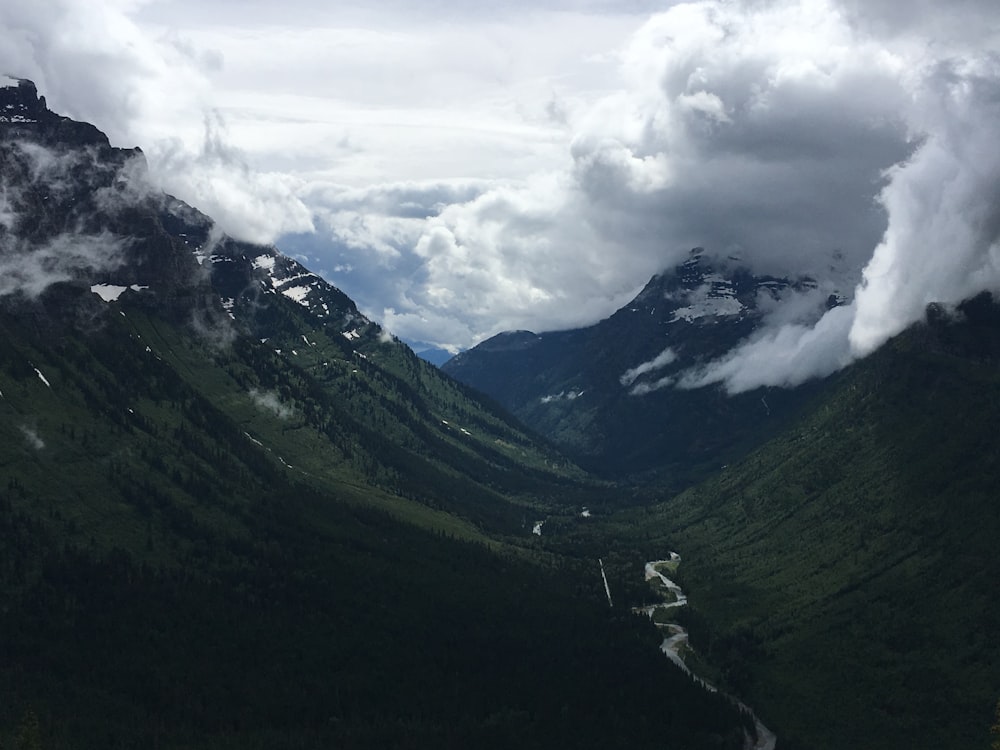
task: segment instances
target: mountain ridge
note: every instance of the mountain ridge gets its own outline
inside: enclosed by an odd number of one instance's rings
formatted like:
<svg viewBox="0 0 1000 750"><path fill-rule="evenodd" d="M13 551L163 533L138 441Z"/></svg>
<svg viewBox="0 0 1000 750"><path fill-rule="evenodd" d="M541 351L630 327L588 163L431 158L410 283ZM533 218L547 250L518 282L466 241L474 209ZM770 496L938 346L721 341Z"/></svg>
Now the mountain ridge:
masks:
<svg viewBox="0 0 1000 750"><path fill-rule="evenodd" d="M804 397L782 389L766 389L731 397L714 387L680 392L675 387L684 374L721 356L760 328L779 300L795 295L818 313L843 301L832 289L821 289L815 280L756 276L730 259L714 260L697 247L682 264L652 277L632 301L602 321L585 328L536 334L526 331L501 333L450 360L442 368L446 373L492 397L592 471L616 478L659 478L678 488L733 458L743 440L751 440L762 419L777 423L800 407ZM816 388L809 384L799 391L804 394Z"/></svg>

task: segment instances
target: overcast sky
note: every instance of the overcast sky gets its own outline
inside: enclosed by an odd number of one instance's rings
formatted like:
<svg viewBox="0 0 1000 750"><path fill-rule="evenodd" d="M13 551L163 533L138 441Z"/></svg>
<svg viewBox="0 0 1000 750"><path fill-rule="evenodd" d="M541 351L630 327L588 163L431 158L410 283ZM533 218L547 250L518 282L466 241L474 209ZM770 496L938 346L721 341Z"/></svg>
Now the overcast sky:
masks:
<svg viewBox="0 0 1000 750"><path fill-rule="evenodd" d="M738 257L759 272L812 275L854 301L828 316L797 299L751 342L684 380L691 386L720 381L733 390L824 374L870 351L919 317L930 300L953 304L979 290L1000 288L1000 5L994 0L704 0L692 3L529 0L475 5L428 0L347 2L238 0L4 0L0 7L0 71L34 79L54 110L96 123L119 145L143 147L159 184L213 216L233 236L274 243L347 291L369 315L403 338L454 349L467 347L503 329L558 329L595 322L626 302L653 274L679 261L694 246Z"/></svg>

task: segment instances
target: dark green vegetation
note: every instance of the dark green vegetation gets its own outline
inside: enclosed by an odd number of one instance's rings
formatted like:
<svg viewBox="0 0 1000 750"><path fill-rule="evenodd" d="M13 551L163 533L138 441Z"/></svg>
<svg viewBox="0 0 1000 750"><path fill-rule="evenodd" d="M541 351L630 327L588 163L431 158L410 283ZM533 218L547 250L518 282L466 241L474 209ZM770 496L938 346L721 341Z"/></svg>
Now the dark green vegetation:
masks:
<svg viewBox="0 0 1000 750"><path fill-rule="evenodd" d="M684 614L694 647L718 667L726 688L737 691L778 735L781 748L985 748L1000 684L1000 601L997 596L1000 573L1000 505L996 489L1000 486L1000 308L983 296L964 305L957 321L931 308L928 323L909 330L874 355L832 379L807 415L778 437L700 485L662 503L620 513L600 528L565 521L563 548L617 544L619 564L633 567L640 558L674 548L685 556L677 576L693 608Z"/></svg>
<svg viewBox="0 0 1000 750"><path fill-rule="evenodd" d="M658 483L677 491L713 473L774 433L794 414L813 386L792 390L774 388L731 397L718 389L678 390L670 384L681 373L724 354L759 325L763 316L763 300L771 300L791 290L810 290L821 301L813 282L754 276L726 261L711 260L696 248L686 262L652 279L636 298L608 318L588 328L539 334L521 331L500 334L449 360L441 368L453 377L484 392L573 457L581 466L608 478Z"/></svg>
<svg viewBox="0 0 1000 750"><path fill-rule="evenodd" d="M606 747L739 748L747 721L724 699L697 689L658 654L654 626L626 611L650 596L641 565L674 549L685 558L676 575L693 605L679 613L709 677L746 699L787 748L985 748L1000 683L1000 607L997 603L1000 463L1000 311L987 297L968 302L959 321L938 312L870 358L807 391L752 393L731 401L717 391L655 390L629 398L620 376L676 344L679 356L706 357L756 324L750 312L727 328L674 317L693 296L746 307L768 280L712 281L698 259L654 283L595 336L556 334L565 345L532 381L533 333L492 342L520 353L493 372L499 384L562 397L521 414L589 459L623 448L607 475L655 478L661 483L613 487L589 477L489 401L442 375L361 315L349 298L274 249L233 242L196 211L147 187L141 154L113 149L95 128L53 116L26 86L5 93L22 119L0 125L0 341L0 746L61 748ZM649 386L676 369L670 362L635 377ZM603 558L616 608L607 609L597 558ZM570 367L588 358L598 364L585 384ZM539 409L561 409L553 423ZM672 294L674 307L652 314ZM544 537L529 532L544 517Z"/></svg>
<svg viewBox="0 0 1000 750"><path fill-rule="evenodd" d="M530 533L532 519L607 492L496 408L440 374L359 314L349 298L276 251L218 236L205 216L147 187L141 154L113 149L97 130L51 114L27 84L2 92L20 119L0 125L0 173L6 212L0 226L0 257L11 273L0 293L0 746L21 748L638 747L741 748L745 720L726 700L702 691L660 657L652 625L606 605L594 557L545 553Z"/></svg>

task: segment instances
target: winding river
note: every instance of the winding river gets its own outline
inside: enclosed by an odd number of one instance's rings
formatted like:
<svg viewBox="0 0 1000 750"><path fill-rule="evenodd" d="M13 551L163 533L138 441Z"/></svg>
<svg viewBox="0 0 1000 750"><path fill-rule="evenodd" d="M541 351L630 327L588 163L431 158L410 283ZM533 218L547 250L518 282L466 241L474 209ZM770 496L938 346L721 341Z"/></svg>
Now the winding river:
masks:
<svg viewBox="0 0 1000 750"><path fill-rule="evenodd" d="M680 563L680 555L671 551L669 559L646 562L645 567L645 580L650 581L658 578L666 590L673 595L674 600L634 609L635 612L641 613L653 618L655 612L687 606L687 597L679 586L660 571L657 567L667 565L676 565ZM674 623L657 623L657 627L664 631L664 639L661 645L661 651L675 664L707 690L718 693L717 688L693 673L685 663L681 654L682 649L688 645L688 632L682 627ZM765 727L752 710L745 704L732 696L726 696L753 718L757 736L755 741L748 733L745 746L745 750L775 750L777 736Z"/></svg>

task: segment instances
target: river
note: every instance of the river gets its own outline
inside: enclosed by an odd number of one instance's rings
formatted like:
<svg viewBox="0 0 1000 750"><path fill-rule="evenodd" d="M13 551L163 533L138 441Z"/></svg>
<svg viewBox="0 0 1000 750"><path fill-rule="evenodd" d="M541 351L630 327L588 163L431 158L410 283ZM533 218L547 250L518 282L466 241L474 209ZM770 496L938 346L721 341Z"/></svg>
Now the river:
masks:
<svg viewBox="0 0 1000 750"><path fill-rule="evenodd" d="M657 610L663 611L687 606L687 597L679 586L660 571L657 567L668 565L679 565L681 557L675 552L670 552L670 558L663 560L650 561L645 564L645 579L648 581L659 578L664 588L673 595L675 600L633 609L635 612L644 614L652 618ZM688 645L688 632L681 626L674 623L657 623L657 627L664 631L664 638L661 644L661 650L669 660L695 679L706 690L718 692L717 688L693 673L685 663L681 654L683 648ZM726 696L751 716L754 722L757 736L755 741L748 733L744 750L774 750L777 738L775 734L766 728L753 711L745 704L733 696Z"/></svg>

